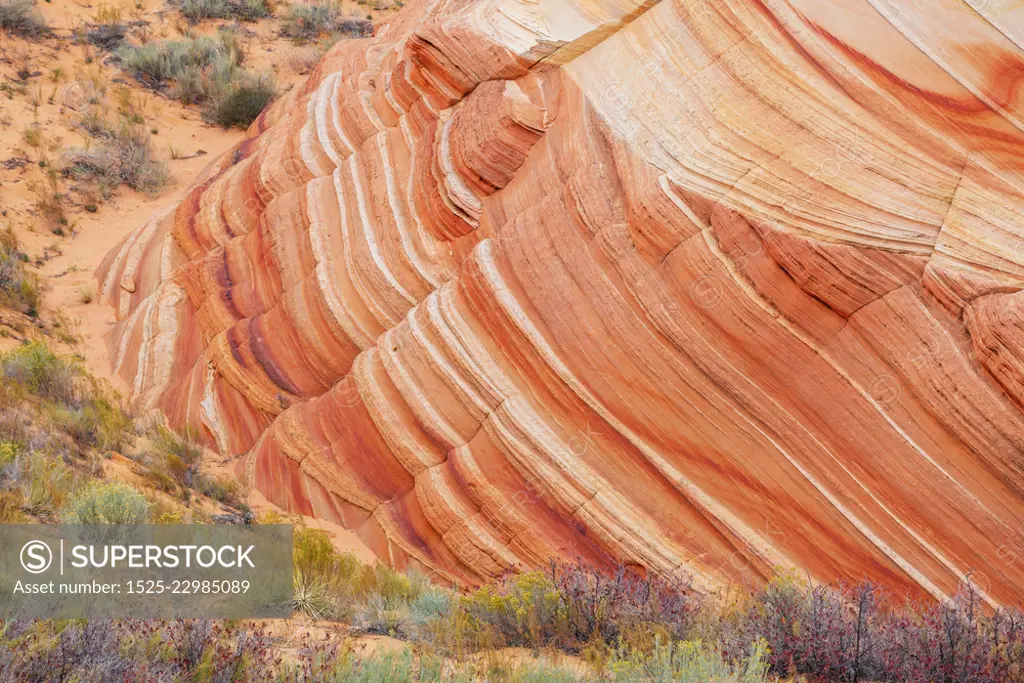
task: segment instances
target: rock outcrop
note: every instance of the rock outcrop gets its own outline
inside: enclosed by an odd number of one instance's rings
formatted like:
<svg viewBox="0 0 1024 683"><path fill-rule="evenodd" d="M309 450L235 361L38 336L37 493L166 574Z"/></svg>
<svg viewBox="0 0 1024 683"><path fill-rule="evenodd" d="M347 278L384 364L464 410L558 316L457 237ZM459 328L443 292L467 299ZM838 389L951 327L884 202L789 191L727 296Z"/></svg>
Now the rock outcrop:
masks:
<svg viewBox="0 0 1024 683"><path fill-rule="evenodd" d="M137 229L100 267L102 298L118 310L111 354L140 404L202 429L217 449L239 457L239 474L280 506L354 528L380 557L401 566L417 562L466 585L555 557L580 557L599 566L622 560L664 575L688 573L709 589L725 581L761 582L782 567L823 580L871 578L898 590L941 598L971 570L993 606L1024 595L1024 5L1011 0L415 0L371 39L344 41L331 50L303 88L286 94L252 126L247 140L207 170L181 203Z"/></svg>

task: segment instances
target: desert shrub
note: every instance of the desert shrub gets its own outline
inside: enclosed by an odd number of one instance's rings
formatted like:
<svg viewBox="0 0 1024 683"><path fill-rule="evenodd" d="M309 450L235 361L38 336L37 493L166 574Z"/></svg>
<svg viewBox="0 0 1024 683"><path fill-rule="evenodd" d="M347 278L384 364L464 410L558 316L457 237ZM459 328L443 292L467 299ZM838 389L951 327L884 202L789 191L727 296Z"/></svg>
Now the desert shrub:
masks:
<svg viewBox="0 0 1024 683"><path fill-rule="evenodd" d="M21 621L9 621L3 623L3 632L0 638L0 671L4 680L23 681L114 680L115 675L131 676L131 669L127 662L122 662L110 655L116 652L120 634L112 622L106 621L37 622ZM103 673L105 677L89 676L90 672Z"/></svg>
<svg viewBox="0 0 1024 683"><path fill-rule="evenodd" d="M0 365L4 379L18 385L32 395L70 405L79 402L82 392L82 371L79 365L73 361L56 355L44 342L37 341L23 344L7 352L0 355Z"/></svg>
<svg viewBox="0 0 1024 683"><path fill-rule="evenodd" d="M272 77L266 74L255 75L247 73L225 91L211 98L203 113L205 120L225 128L247 128L274 98L277 89Z"/></svg>
<svg viewBox="0 0 1024 683"><path fill-rule="evenodd" d="M78 478L73 470L59 459L41 454L23 453L18 476L15 482L16 490L19 494L18 501L22 511L37 517L51 518L64 505L78 484Z"/></svg>
<svg viewBox="0 0 1024 683"><path fill-rule="evenodd" d="M799 668L799 660L803 659L805 641L802 637L809 621L807 617L808 607L804 589L791 576L772 580L760 594L750 615L749 628L752 634L757 634L764 638L770 650L770 664L773 672L783 675L797 672L790 670L790 665L795 664Z"/></svg>
<svg viewBox="0 0 1024 683"><path fill-rule="evenodd" d="M351 580L354 595L361 603L362 607L356 611L355 625L368 632L404 636L412 635L414 628L443 615L445 610L429 615L431 597L424 597L425 591L440 594L441 590L430 585L425 575L415 570L405 573L399 572L385 564L379 563L369 567L362 566L360 571L356 572ZM434 604L448 596L434 595ZM420 611L419 616L413 613L414 604Z"/></svg>
<svg viewBox="0 0 1024 683"><path fill-rule="evenodd" d="M236 480L223 477L210 476L197 472L193 479L193 486L197 492L215 501L228 505L237 505L239 500L240 485Z"/></svg>
<svg viewBox="0 0 1024 683"><path fill-rule="evenodd" d="M661 635L666 638L681 639L688 637L694 626L695 617L701 605L688 581L669 582L652 577L644 578L629 573L623 565L609 574L578 561L574 563L552 563L549 568L550 579L556 590L569 627L568 636L578 643L590 643L596 639L611 645L626 637L646 640L652 645L655 636Z"/></svg>
<svg viewBox="0 0 1024 683"><path fill-rule="evenodd" d="M0 29L15 35L28 38L37 37L48 34L50 30L44 20L34 9L34 0L0 0Z"/></svg>
<svg viewBox="0 0 1024 683"><path fill-rule="evenodd" d="M117 482L92 483L75 495L61 511L62 522L73 524L144 524L148 519L148 503L142 494L128 486Z"/></svg>
<svg viewBox="0 0 1024 683"><path fill-rule="evenodd" d="M411 617L416 624L426 624L433 620L445 618L450 614L455 602L453 592L429 585L411 602L410 607Z"/></svg>
<svg viewBox="0 0 1024 683"><path fill-rule="evenodd" d="M18 241L10 226L0 231L0 306L12 308L31 316L37 315L42 298L43 286L39 278L26 270L27 255L22 252Z"/></svg>
<svg viewBox="0 0 1024 683"><path fill-rule="evenodd" d="M317 65L323 56L323 52L315 46L301 46L293 49L288 54L287 61L290 68L295 72L299 74L309 74Z"/></svg>
<svg viewBox="0 0 1024 683"><path fill-rule="evenodd" d="M232 683L241 681L268 682L274 680L274 668L269 649L273 639L260 627L242 629L229 622L212 623L204 620L151 621L42 621L11 620L0 622L0 681L137 681L168 683Z"/></svg>
<svg viewBox="0 0 1024 683"><path fill-rule="evenodd" d="M64 204L66 198L61 186L60 175L56 169L47 164L44 175L41 180L29 183L29 188L35 196L34 206L38 214L54 234L62 236L69 223Z"/></svg>
<svg viewBox="0 0 1024 683"><path fill-rule="evenodd" d="M104 451L122 451L134 441L133 423L131 417L110 399L102 396L93 396L79 405L51 404L44 406L43 412L55 428L70 436L81 451L94 448Z"/></svg>
<svg viewBox="0 0 1024 683"><path fill-rule="evenodd" d="M225 18L229 16L231 10L228 0L184 0L177 4L182 15L191 22L194 23L207 19L216 18Z"/></svg>
<svg viewBox="0 0 1024 683"><path fill-rule="evenodd" d="M285 20L282 26L282 33L295 40L302 41L313 40L329 32L342 13L339 5L328 0L327 2L313 2L297 3L289 6Z"/></svg>
<svg viewBox="0 0 1024 683"><path fill-rule="evenodd" d="M13 491L0 491L0 524L16 524L27 523L28 519L24 514L21 508L22 504L21 498ZM1 672L3 667L0 667Z"/></svg>
<svg viewBox="0 0 1024 683"><path fill-rule="evenodd" d="M54 429L69 436L81 451L94 448L105 450L122 450L134 440L132 419L119 404L118 397L96 381L88 377L80 365L72 359L56 355L43 341L24 344L0 355L3 378L9 382L8 387L18 387L24 399L35 399L38 405L33 420L39 423L39 415Z"/></svg>
<svg viewBox="0 0 1024 683"><path fill-rule="evenodd" d="M243 69L244 51L233 31L221 31L216 38L204 36L180 41L168 41L140 46L125 46L118 50L117 55L123 67L135 75L136 79L186 104L203 104L203 116L207 121L226 127L247 127L274 97L276 91L273 79L268 73L256 74Z"/></svg>
<svg viewBox="0 0 1024 683"><path fill-rule="evenodd" d="M310 42L327 35L334 35L339 38L344 37L364 37L372 35L373 27L370 21L364 19L343 16L340 5L331 0L296 3L289 7L281 29L282 34L297 42Z"/></svg>
<svg viewBox="0 0 1024 683"><path fill-rule="evenodd" d="M414 582L406 575L383 563L377 563L369 567L360 565L360 571L355 574L358 578L356 583L358 592L363 595L376 595L381 596L387 600L407 602L416 598L422 587Z"/></svg>
<svg viewBox="0 0 1024 683"><path fill-rule="evenodd" d="M372 594L367 597L362 606L357 612L354 623L359 628L368 633L381 634L396 636L406 635L410 625L411 613L408 601L398 597Z"/></svg>
<svg viewBox="0 0 1024 683"><path fill-rule="evenodd" d="M321 530L301 526L294 531L293 542L293 565L297 571L301 571L311 575L321 576L333 572L337 566L338 554L326 533Z"/></svg>
<svg viewBox="0 0 1024 683"><path fill-rule="evenodd" d="M651 654L633 650L620 650L614 654L609 664L612 680L623 683L652 681L665 682L682 681L728 683L763 683L768 680L768 667L765 662L766 649L762 643L756 643L749 655L737 662L731 662L723 658L719 652L698 642L658 642Z"/></svg>
<svg viewBox="0 0 1024 683"><path fill-rule="evenodd" d="M206 474L200 471L202 451L195 434L187 428L181 436L159 424L148 431L151 441L150 445L134 457L144 468L141 473L158 489L166 493L177 494L187 501L193 491L225 505L236 507L241 505L241 485L234 479Z"/></svg>
<svg viewBox="0 0 1024 683"><path fill-rule="evenodd" d="M172 652L169 661L172 665L163 677L152 680L208 681L212 683L232 683L238 681L266 681L271 679L270 635L261 628L244 629L231 622L215 622L208 620L177 620L159 624L154 631L155 638L167 644Z"/></svg>
<svg viewBox="0 0 1024 683"><path fill-rule="evenodd" d="M325 531L302 526L295 528L293 557L295 609L307 615L334 618L354 617L357 626L365 631L377 633L397 632L407 635L406 628L412 624L412 605L428 587L425 580L407 576L384 564L363 565L350 553L338 553ZM425 617L428 609L426 602L419 606Z"/></svg>
<svg viewBox="0 0 1024 683"><path fill-rule="evenodd" d="M182 15L191 23L195 23L208 19L234 19L240 21L254 21L258 19L269 17L273 14L273 5L264 0L174 0L172 4L177 6Z"/></svg>
<svg viewBox="0 0 1024 683"><path fill-rule="evenodd" d="M1017 610L1000 610L991 616L985 615L981 596L976 587L968 580L963 582L952 600L918 606L910 605L890 612L879 633L881 666L877 676L879 680L908 683L929 683L936 680L945 683L1006 683L1024 680L1024 614Z"/></svg>
<svg viewBox="0 0 1024 683"><path fill-rule="evenodd" d="M371 20L355 17L346 17L337 22L330 33L337 36L354 38L371 36L373 32L373 26Z"/></svg>
<svg viewBox="0 0 1024 683"><path fill-rule="evenodd" d="M485 586L462 598L462 606L473 619L494 629L508 645L539 648L554 645L565 644L568 630L568 618L562 598L553 582L542 572L535 571L509 576L493 584Z"/></svg>
<svg viewBox="0 0 1024 683"><path fill-rule="evenodd" d="M363 657L348 653L337 659L324 680L330 683L373 683L413 681L413 655L408 649L397 653L385 653Z"/></svg>
<svg viewBox="0 0 1024 683"><path fill-rule="evenodd" d="M187 429L181 436L163 426L157 426L153 434L153 442L157 453L168 460L168 468L182 485L191 486L187 473L194 472L202 454L201 450L196 441L195 435Z"/></svg>
<svg viewBox="0 0 1024 683"><path fill-rule="evenodd" d="M853 589L823 585L807 587L790 577L783 576L772 581L757 596L749 611L745 643L759 638L764 640L768 648L767 662L771 671L779 676L801 674L817 680L854 681L873 678L880 672L877 650L881 592L871 584L863 584Z"/></svg>
<svg viewBox="0 0 1024 683"><path fill-rule="evenodd" d="M0 425L0 441L26 446L29 442L32 432L31 428L35 416L30 408L21 403L23 395L23 389L12 385L13 383L0 381Z"/></svg>
<svg viewBox="0 0 1024 683"><path fill-rule="evenodd" d="M127 25L119 22L114 23L100 23L90 25L86 30L86 38L88 42L103 50L111 51L115 50L119 47L126 41L128 33Z"/></svg>
<svg viewBox="0 0 1024 683"><path fill-rule="evenodd" d="M141 46L126 45L117 50L116 55L123 68L133 74L141 83L160 90L179 78L188 69L193 68L203 72L216 66L223 70L240 65L244 56L235 40L225 37L225 31L216 37L203 36L176 41L151 42Z"/></svg>
<svg viewBox="0 0 1024 683"><path fill-rule="evenodd" d="M516 683L573 683L582 679L572 670L544 660L522 664L513 669L509 678Z"/></svg>
<svg viewBox="0 0 1024 683"><path fill-rule="evenodd" d="M366 568L350 553L342 554L337 551L327 534L321 530L301 526L295 529L293 539L293 577L295 605L296 610L312 617L317 616L335 618L350 615L352 604L356 597L358 580Z"/></svg>
<svg viewBox="0 0 1024 683"><path fill-rule="evenodd" d="M345 643L329 642L325 644L305 641L300 645L298 662L284 668L278 678L280 682L297 683L408 683L414 681L433 681L451 683L470 682L472 677L448 674L442 675L440 665L425 665L422 656L418 664L412 651L407 649L396 652L386 652L365 654L356 652L352 647Z"/></svg>
<svg viewBox="0 0 1024 683"><path fill-rule="evenodd" d="M85 35L88 42L104 50L111 51L119 47L127 38L128 28L121 20L121 10L116 7L101 3L93 17L93 22L87 26Z"/></svg>
<svg viewBox="0 0 1024 683"><path fill-rule="evenodd" d="M146 193L155 193L165 186L170 176L166 164L154 157L148 134L143 126L122 117L119 124L91 121L87 129L98 139L96 146L69 150L64 156L64 174L80 181L88 181L96 184L104 198L109 197L113 190L123 184L135 190Z"/></svg>
<svg viewBox="0 0 1024 683"><path fill-rule="evenodd" d="M833 599L845 604L843 622L825 620L855 639L858 612L868 614L861 625L879 639L876 647L878 670L809 670L785 681L876 681L880 683L1017 683L1022 680L1021 654L1024 649L1024 615L1017 611L983 612L978 591L968 584L948 603L889 604L884 614L873 610L882 604L875 588L867 592L836 587L817 593L798 582L784 579L734 606L749 632L741 650L728 654L715 642L656 637L651 647L637 647L621 639L600 667L570 670L542 657L532 661L506 657L494 650L466 657L464 652L441 656L429 641L395 652L360 653L349 640L312 638L309 634L285 641L286 657L261 627L200 620L161 622L46 622L0 621L0 680L45 680L225 681L300 683L352 681L455 681L553 682L570 681L764 683L778 676L769 646L758 630L788 647L793 666L810 666L809 643L822 641L821 627L813 625L816 611L831 615ZM314 571L335 565L338 556L317 533L306 533L296 550L305 570ZM503 579L499 590L477 591L474 595L522 596L547 595L553 589L550 578L534 571L522 581ZM433 600L417 576L407 577L413 594L411 605ZM474 619L456 600L434 620ZM349 583L374 582L361 573L371 567L348 566ZM17 457L13 450L0 444L0 473ZM721 610L706 610L699 617L717 619ZM487 646L500 649L509 643L496 639ZM798 624L768 622L794 617ZM369 592L368 599L377 600L382 594ZM507 603L499 603L494 610L504 611ZM860 595L870 607L856 604Z"/></svg>

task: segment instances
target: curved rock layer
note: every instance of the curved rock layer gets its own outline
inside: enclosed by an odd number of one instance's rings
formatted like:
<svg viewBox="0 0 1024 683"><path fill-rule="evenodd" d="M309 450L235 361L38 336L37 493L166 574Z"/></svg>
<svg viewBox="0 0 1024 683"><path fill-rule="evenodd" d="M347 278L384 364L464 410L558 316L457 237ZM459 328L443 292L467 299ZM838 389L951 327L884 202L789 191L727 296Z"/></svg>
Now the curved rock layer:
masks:
<svg viewBox="0 0 1024 683"><path fill-rule="evenodd" d="M1016 600L1024 589L1024 4L1007 0L429 0L419 0L368 39L337 44L302 89L291 92L254 123L247 140L208 169L180 204L142 226L108 257L99 272L103 296L119 313L111 354L142 406L163 409L174 423L201 426L214 445L239 458L239 472L274 503L354 528L379 555L401 567L415 562L468 586L554 557L579 557L601 566L621 559L662 575L688 573L708 589L727 581L761 582L782 567L823 580L869 578L910 593L942 597L972 570L992 605Z"/></svg>

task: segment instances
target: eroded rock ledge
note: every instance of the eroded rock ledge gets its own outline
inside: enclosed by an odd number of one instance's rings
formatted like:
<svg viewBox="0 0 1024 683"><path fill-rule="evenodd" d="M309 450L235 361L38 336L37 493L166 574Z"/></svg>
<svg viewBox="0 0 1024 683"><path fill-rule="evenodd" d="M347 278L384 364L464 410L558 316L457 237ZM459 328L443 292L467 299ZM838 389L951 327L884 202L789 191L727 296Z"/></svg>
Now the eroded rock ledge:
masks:
<svg viewBox="0 0 1024 683"><path fill-rule="evenodd" d="M1024 108L1024 10L1017 2L958 0L662 0L659 4L620 0L435 0L414 2L372 38L336 45L301 90L291 92L257 121L244 144L212 165L180 204L137 229L99 268L103 298L119 312L111 354L141 404L198 427L225 453L241 455L239 473L277 504L354 528L381 557L400 566L418 562L467 585L560 555L602 564L622 559L663 574L691 572L701 585L763 580L777 568L797 567L819 580L866 578L940 598L971 569L993 605L1024 594Z"/></svg>

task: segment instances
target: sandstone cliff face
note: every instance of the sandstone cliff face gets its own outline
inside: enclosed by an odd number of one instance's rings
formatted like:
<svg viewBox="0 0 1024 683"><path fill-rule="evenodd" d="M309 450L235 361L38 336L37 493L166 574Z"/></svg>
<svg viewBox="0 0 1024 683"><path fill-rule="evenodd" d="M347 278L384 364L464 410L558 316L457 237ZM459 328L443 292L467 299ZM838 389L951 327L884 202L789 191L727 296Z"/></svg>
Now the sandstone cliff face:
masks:
<svg viewBox="0 0 1024 683"><path fill-rule="evenodd" d="M419 0L369 40L339 43L302 88L285 96L255 124L247 141L208 169L181 203L138 229L101 266L102 295L119 313L110 341L117 367L142 405L163 409L174 423L197 425L225 453L240 455L239 473L280 506L353 527L381 557L400 566L418 562L467 585L559 555L604 564L623 559L662 574L691 573L702 587L738 580L759 583L782 566L822 580L872 578L897 589L941 597L972 569L992 605L1020 598L1024 581L1024 5L1008 0L537 0Z"/></svg>

